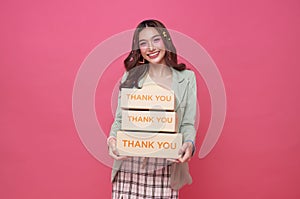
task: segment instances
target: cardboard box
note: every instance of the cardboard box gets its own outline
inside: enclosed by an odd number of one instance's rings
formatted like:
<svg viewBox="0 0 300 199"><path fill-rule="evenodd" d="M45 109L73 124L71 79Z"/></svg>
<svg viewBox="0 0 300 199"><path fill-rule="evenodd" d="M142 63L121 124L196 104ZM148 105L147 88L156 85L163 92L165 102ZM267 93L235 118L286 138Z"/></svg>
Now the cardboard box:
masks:
<svg viewBox="0 0 300 199"><path fill-rule="evenodd" d="M142 109L163 110L174 110L175 108L175 98L174 91L166 89L162 87L155 84L152 84L144 86L140 89L122 88L121 93L121 108L126 109Z"/></svg>
<svg viewBox="0 0 300 199"><path fill-rule="evenodd" d="M150 131L154 131L173 132L178 132L177 117L176 112L156 111L134 111L122 110L122 122L121 129L124 130Z"/></svg>
<svg viewBox="0 0 300 199"><path fill-rule="evenodd" d="M151 157L168 158L179 158L178 152L182 145L182 134L176 133L177 134L159 133L139 132L135 132L117 131L117 148L120 155L129 156Z"/></svg>

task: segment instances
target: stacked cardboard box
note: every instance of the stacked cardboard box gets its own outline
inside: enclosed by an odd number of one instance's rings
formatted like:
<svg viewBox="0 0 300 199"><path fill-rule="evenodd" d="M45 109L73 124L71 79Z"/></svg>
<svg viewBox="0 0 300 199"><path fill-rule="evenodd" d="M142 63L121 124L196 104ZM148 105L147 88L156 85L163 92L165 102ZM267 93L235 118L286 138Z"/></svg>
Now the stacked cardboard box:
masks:
<svg viewBox="0 0 300 199"><path fill-rule="evenodd" d="M121 127L122 131L117 132L117 145L120 155L149 157L172 158L178 158L178 151L182 144L182 135L178 133L178 127L177 118L175 110L175 96L173 91L161 87L155 84L145 86L141 89L132 89L122 88L121 93L122 123Z"/></svg>

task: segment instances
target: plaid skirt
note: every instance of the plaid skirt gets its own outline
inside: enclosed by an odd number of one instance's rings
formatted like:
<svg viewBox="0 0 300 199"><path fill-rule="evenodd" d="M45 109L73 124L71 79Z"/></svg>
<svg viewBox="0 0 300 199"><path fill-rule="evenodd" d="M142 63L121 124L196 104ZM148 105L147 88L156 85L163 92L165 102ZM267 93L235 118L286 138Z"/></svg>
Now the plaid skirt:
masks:
<svg viewBox="0 0 300 199"><path fill-rule="evenodd" d="M121 168L116 175L114 181L113 180L112 197L114 199L178 199L178 191L171 189L170 184L170 169L171 165L166 159L160 158L150 158L136 157L132 157L123 161Z"/></svg>

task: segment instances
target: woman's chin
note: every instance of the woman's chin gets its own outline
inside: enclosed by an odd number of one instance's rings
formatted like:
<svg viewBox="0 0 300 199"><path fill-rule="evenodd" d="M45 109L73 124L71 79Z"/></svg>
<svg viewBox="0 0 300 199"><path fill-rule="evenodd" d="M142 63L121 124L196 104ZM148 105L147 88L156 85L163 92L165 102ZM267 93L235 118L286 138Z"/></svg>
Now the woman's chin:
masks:
<svg viewBox="0 0 300 199"><path fill-rule="evenodd" d="M149 64L158 65L165 65L165 61L163 60L148 60Z"/></svg>

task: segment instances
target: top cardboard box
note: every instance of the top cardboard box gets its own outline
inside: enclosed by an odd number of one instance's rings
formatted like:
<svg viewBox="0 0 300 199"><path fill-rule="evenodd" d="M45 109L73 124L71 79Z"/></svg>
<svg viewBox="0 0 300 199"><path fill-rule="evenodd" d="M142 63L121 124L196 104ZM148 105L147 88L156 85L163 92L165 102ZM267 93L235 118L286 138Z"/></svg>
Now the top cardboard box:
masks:
<svg viewBox="0 0 300 199"><path fill-rule="evenodd" d="M167 110L174 111L175 107L175 98L174 91L166 89L157 85L146 85L148 86L144 86L140 89L122 88L121 93L121 108L126 109L140 109L161 110Z"/></svg>

